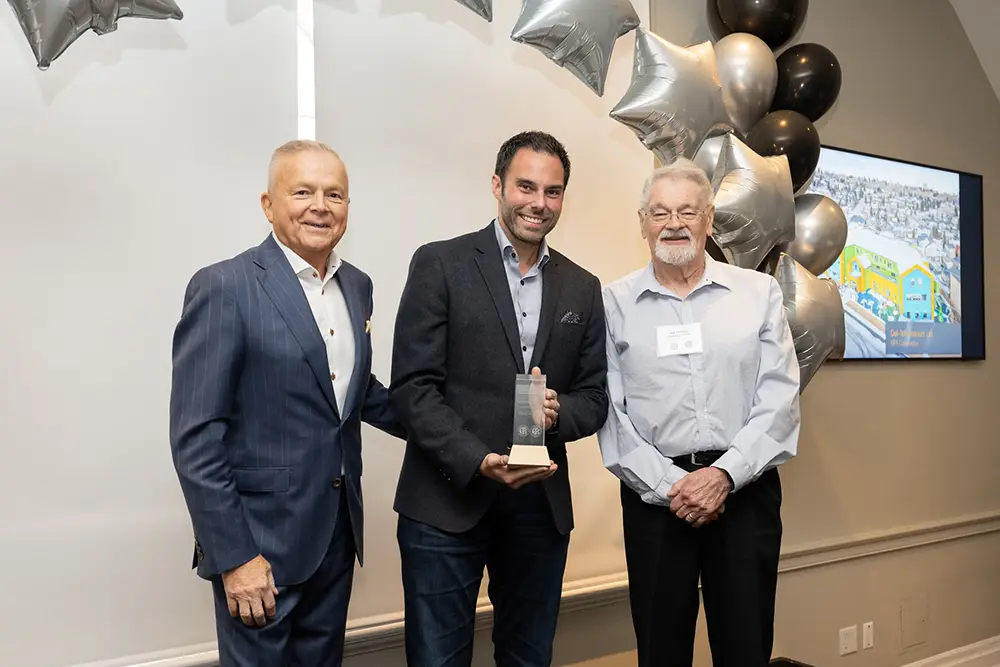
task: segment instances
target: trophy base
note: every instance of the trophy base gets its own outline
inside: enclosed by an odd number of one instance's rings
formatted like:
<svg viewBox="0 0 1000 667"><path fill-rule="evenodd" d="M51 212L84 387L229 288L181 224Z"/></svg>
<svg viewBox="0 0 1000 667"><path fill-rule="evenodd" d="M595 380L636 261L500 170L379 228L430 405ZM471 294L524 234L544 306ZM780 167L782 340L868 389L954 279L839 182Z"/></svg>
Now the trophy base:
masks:
<svg viewBox="0 0 1000 667"><path fill-rule="evenodd" d="M508 457L508 467L514 468L523 467L548 467L551 462L547 447L543 445L525 445L513 444Z"/></svg>

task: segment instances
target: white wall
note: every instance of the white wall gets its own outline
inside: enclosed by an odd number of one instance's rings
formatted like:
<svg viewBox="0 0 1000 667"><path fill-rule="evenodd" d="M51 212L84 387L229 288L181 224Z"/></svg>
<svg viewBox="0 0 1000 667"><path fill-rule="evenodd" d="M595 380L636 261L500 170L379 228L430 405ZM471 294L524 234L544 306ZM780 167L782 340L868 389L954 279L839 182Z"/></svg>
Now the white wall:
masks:
<svg viewBox="0 0 1000 667"><path fill-rule="evenodd" d="M112 36L85 35L44 73L37 70L30 49L6 3L0 9L0 186L3 204L0 249L0 445L0 565L4 603L0 608L0 664L22 667L61 666L213 640L210 589L191 572L191 529L170 461L167 432L171 337L187 280L196 268L258 243L267 229L258 204L271 148L296 133L294 3L265 0L187 0L183 22L123 19Z"/></svg>
<svg viewBox="0 0 1000 667"><path fill-rule="evenodd" d="M268 228L257 207L270 149L297 134L295 0L187 0L183 22L124 20L113 36L86 35L45 72L38 72L11 12L0 10L0 182L4 196L0 307L6 323L0 330L0 444L0 562L6 603L0 611L0 662L21 667L55 667L122 658L214 641L209 588L190 571L191 529L170 462L167 434L171 336L187 279L199 267L261 242ZM481 228L496 211L489 187L496 150L504 139L521 129L545 128L565 142L574 161L563 219L551 238L552 244L609 282L646 261L633 212L651 159L631 132L607 117L629 83L633 36L619 40L604 99L533 49L508 40L519 4L497 1L492 25L452 0L321 0L316 7L317 136L342 151L350 171L353 201L350 228L340 251L376 281L375 371L388 381L393 318L410 255L419 243ZM368 562L359 575L350 613L356 627L396 618L402 607L392 502L403 443L366 429L365 484ZM617 485L602 467L593 437L570 448L576 520L567 577L570 582L623 570ZM646 24L646 3L633 1Z"/></svg>

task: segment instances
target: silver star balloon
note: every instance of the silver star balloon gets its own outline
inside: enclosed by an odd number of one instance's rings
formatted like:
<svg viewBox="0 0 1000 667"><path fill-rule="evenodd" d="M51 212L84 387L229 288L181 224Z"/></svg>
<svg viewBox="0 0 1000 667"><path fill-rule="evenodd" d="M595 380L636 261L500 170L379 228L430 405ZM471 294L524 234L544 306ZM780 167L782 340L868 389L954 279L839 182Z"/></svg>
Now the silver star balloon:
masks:
<svg viewBox="0 0 1000 667"><path fill-rule="evenodd" d="M827 359L842 359L845 351L845 326L843 305L837 285L831 280L818 278L787 254L782 254L775 273L775 277L782 291L784 308L789 324L800 369L800 394Z"/></svg>
<svg viewBox="0 0 1000 667"><path fill-rule="evenodd" d="M100 36L116 31L118 18L131 17L153 19L183 19L183 13L173 0L8 0L31 47L39 68L44 70L84 33L91 29Z"/></svg>
<svg viewBox="0 0 1000 667"><path fill-rule="evenodd" d="M793 241L795 237L795 208L788 161L785 155L761 157L733 134L726 134L713 181L716 190L713 238L732 265L757 270L772 249L781 244Z"/></svg>
<svg viewBox="0 0 1000 667"><path fill-rule="evenodd" d="M524 0L520 15L512 31L511 40L533 46L553 61L569 70L599 96L603 96L613 49L617 40L640 25L640 18L629 0Z"/></svg>
<svg viewBox="0 0 1000 667"><path fill-rule="evenodd" d="M457 0L461 3L489 22L492 22L493 15L492 4L492 0Z"/></svg>
<svg viewBox="0 0 1000 667"><path fill-rule="evenodd" d="M715 176L722 150L726 142L725 135L717 135L704 140L693 158L694 163L705 172L709 180L713 182L713 189L717 190L719 183Z"/></svg>
<svg viewBox="0 0 1000 667"><path fill-rule="evenodd" d="M668 163L679 157L693 158L706 138L730 129L729 118L723 101L722 90L717 74L714 53L710 43L706 42L687 48L670 43L650 31L640 28L637 32L631 84L623 98L611 111L611 117L632 129L646 147L654 152L661 162Z"/></svg>

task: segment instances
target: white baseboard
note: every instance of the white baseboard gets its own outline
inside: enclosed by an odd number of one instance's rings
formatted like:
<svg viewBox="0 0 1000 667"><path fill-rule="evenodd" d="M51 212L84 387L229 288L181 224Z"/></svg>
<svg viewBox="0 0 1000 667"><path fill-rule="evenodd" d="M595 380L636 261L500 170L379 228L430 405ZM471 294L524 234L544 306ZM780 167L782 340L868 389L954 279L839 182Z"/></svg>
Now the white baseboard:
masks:
<svg viewBox="0 0 1000 667"><path fill-rule="evenodd" d="M963 647L916 662L908 664L904 667L1000 667L1000 635L980 642Z"/></svg>

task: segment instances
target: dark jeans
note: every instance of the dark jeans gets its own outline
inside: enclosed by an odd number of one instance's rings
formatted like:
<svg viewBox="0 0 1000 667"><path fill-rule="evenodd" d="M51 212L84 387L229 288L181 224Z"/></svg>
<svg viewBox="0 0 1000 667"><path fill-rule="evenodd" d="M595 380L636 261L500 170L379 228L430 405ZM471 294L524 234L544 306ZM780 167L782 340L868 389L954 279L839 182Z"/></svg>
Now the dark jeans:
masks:
<svg viewBox="0 0 1000 667"><path fill-rule="evenodd" d="M713 663L714 667L766 667L771 657L776 586L782 527L780 516L781 488L777 470L771 470L725 500L725 511L716 522L695 529L666 508L643 503L637 494L622 483L621 492L625 546L632 615L637 641L639 667L691 667L699 603L698 585L700 576Z"/></svg>
<svg viewBox="0 0 1000 667"><path fill-rule="evenodd" d="M468 667L472 659L476 603L485 567L489 574L488 594L494 608L493 644L497 667L546 667L551 664L552 645L557 623L569 536L558 534L541 484L530 484L516 491L504 490L486 516L471 530L456 535L400 516L396 535L400 547L405 606L405 640L408 667Z"/></svg>
<svg viewBox="0 0 1000 667"><path fill-rule="evenodd" d="M334 533L327 553L316 572L303 584L292 586L278 586L279 593L276 599L276 614L264 627L245 626L240 618L230 616L221 577L213 579L220 667L339 667L342 663L348 606L353 581L355 550L346 499L342 497Z"/></svg>

